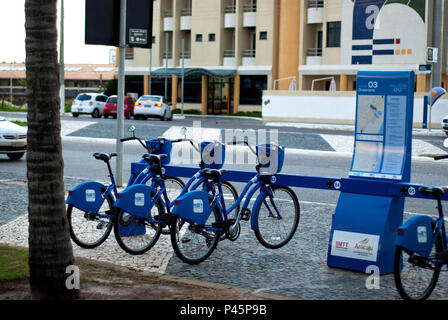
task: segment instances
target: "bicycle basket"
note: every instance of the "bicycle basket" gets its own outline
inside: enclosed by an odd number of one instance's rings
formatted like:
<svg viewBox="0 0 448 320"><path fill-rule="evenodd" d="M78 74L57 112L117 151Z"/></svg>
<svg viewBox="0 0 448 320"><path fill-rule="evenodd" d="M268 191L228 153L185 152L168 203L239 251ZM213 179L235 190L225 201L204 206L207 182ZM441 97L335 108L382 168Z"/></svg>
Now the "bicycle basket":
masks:
<svg viewBox="0 0 448 320"><path fill-rule="evenodd" d="M170 163L172 146L172 141L168 140L162 138L157 139L147 140L146 139L146 144L151 154L157 154L155 155L166 154L167 158L162 159L161 162L162 165L166 165Z"/></svg>
<svg viewBox="0 0 448 320"><path fill-rule="evenodd" d="M220 169L223 167L225 160L225 145L217 142L200 142L201 158L202 162L205 168L214 169Z"/></svg>
<svg viewBox="0 0 448 320"><path fill-rule="evenodd" d="M256 145L257 160L258 166L259 164L260 169L259 173L263 175L273 175L280 172L282 168L284 161L285 148L282 146L273 145L269 144Z"/></svg>

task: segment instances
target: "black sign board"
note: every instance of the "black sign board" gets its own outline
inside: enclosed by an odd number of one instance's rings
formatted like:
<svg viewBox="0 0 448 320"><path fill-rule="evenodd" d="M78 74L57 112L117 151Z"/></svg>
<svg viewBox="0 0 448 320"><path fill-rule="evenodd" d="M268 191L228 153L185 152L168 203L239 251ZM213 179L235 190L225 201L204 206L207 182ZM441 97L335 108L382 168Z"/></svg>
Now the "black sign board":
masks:
<svg viewBox="0 0 448 320"><path fill-rule="evenodd" d="M120 0L86 0L85 40L85 44L119 46L120 3ZM153 0L126 0L126 45L130 47L152 48L152 42Z"/></svg>

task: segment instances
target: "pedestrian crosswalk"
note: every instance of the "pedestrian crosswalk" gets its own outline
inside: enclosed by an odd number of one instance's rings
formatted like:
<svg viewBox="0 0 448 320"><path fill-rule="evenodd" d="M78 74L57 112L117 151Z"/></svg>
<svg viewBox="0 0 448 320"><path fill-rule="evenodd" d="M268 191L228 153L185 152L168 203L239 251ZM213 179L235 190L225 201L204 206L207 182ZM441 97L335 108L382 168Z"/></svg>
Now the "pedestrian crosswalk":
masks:
<svg viewBox="0 0 448 320"><path fill-rule="evenodd" d="M261 140L267 142L277 138L277 142L287 147L287 149L300 150L308 150L334 152L341 153L353 153L354 147L354 136L341 131L341 128L334 129L334 134L325 134L302 132L292 129L287 126L279 128L274 127L270 124L262 129L257 129L253 130L248 128L236 129L214 128L203 127L194 121L190 127L185 131L183 126L176 125L168 127L159 127L145 126L145 132L140 132L147 137L154 138L161 136L170 139L188 138L197 141L212 141L217 140L223 142L233 141L232 136L239 132L235 140L240 140L245 136L249 136L254 144ZM62 136L81 137L89 137L89 129L92 134L99 131L97 127L94 131L95 126L102 126L102 123L89 121L80 121L62 120ZM446 152L443 148L441 142L439 148L435 143L431 143L419 136L415 136L413 140L412 149L413 156L420 156L426 154L442 154ZM108 136L110 140L115 140L114 133ZM186 147L180 144L177 148ZM313 129L319 128L316 124ZM345 131L351 128L343 128ZM444 138L440 136L442 142Z"/></svg>

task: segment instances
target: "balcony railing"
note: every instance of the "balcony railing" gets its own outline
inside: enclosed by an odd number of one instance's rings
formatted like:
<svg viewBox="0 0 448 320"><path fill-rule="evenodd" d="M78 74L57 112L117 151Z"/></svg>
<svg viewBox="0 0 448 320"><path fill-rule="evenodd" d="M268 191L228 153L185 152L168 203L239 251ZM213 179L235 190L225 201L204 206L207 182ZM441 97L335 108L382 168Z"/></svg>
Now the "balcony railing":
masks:
<svg viewBox="0 0 448 320"><path fill-rule="evenodd" d="M254 49L244 49L242 53L242 56L248 58L252 58L256 57L256 50Z"/></svg>
<svg viewBox="0 0 448 320"><path fill-rule="evenodd" d="M164 16L165 18L172 17L173 17L173 9L166 9L164 12Z"/></svg>
<svg viewBox="0 0 448 320"><path fill-rule="evenodd" d="M309 48L307 51L307 56L322 56L322 48Z"/></svg>
<svg viewBox="0 0 448 320"><path fill-rule="evenodd" d="M228 5L230 6L226 6L224 9L224 13L231 14L236 12L236 8L235 5Z"/></svg>
<svg viewBox="0 0 448 320"><path fill-rule="evenodd" d="M183 8L185 9L181 9L181 16L191 16L192 14L192 10L189 8Z"/></svg>
<svg viewBox="0 0 448 320"><path fill-rule="evenodd" d="M245 4L243 7L243 12L256 12L257 10L257 5L255 4Z"/></svg>
<svg viewBox="0 0 448 320"><path fill-rule="evenodd" d="M229 50L224 50L223 52L223 56L226 58L234 58L235 56L235 50L231 49Z"/></svg>
<svg viewBox="0 0 448 320"><path fill-rule="evenodd" d="M184 51L184 53L182 56L182 52L178 55L180 55L180 59L184 58L185 59L191 59L191 51Z"/></svg>
<svg viewBox="0 0 448 320"><path fill-rule="evenodd" d="M308 0L308 8L323 8L324 6L324 0Z"/></svg>
<svg viewBox="0 0 448 320"><path fill-rule="evenodd" d="M164 52L163 55L163 59L172 59L172 52L170 51L168 52Z"/></svg>

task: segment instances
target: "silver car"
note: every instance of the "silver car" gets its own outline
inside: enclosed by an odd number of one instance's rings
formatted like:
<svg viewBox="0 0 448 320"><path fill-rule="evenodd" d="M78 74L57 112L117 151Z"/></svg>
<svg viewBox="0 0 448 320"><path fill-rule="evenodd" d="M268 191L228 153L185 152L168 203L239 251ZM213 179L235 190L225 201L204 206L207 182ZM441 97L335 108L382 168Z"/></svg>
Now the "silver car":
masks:
<svg viewBox="0 0 448 320"><path fill-rule="evenodd" d="M164 102L162 96L156 95L142 95L136 102L134 108L134 119L145 119L145 120L149 117L158 118L162 120L173 120L173 115L171 106Z"/></svg>
<svg viewBox="0 0 448 320"><path fill-rule="evenodd" d="M20 126L11 122L0 116L0 154L5 154L12 160L19 160L23 156L27 149L27 129Z"/></svg>

